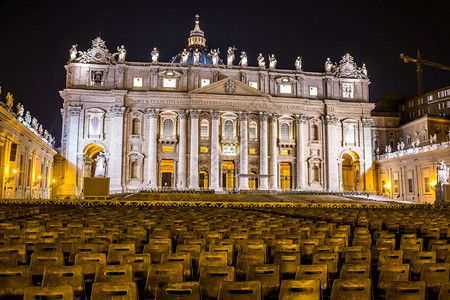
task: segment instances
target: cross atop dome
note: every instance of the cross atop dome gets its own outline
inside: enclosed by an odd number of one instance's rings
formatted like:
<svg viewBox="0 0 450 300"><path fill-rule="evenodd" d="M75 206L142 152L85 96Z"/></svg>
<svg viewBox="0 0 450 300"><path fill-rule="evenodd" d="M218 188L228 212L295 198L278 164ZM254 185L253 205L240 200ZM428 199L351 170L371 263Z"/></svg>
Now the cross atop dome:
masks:
<svg viewBox="0 0 450 300"><path fill-rule="evenodd" d="M204 37L204 32L200 29L199 22L199 16L197 13L195 16L195 19L196 17L194 29L190 31L190 36L188 39L188 47L202 48L206 48L206 40Z"/></svg>

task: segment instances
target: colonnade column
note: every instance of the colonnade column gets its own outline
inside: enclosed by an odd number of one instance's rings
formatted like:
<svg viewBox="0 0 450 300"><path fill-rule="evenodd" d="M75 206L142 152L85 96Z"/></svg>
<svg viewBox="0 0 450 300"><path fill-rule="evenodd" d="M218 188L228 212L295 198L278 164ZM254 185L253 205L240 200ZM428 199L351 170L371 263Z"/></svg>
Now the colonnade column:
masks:
<svg viewBox="0 0 450 300"><path fill-rule="evenodd" d="M307 168L305 158L305 145L307 141L305 131L307 120L307 115L295 115L297 128L297 136L296 147L297 151L296 156L297 160L296 169L296 175L297 179L295 188L299 190L301 189L305 189L306 187L305 181L307 176Z"/></svg>
<svg viewBox="0 0 450 300"><path fill-rule="evenodd" d="M64 110L63 117L63 123L65 132L67 132L67 137L63 141L64 145L62 146L63 151L62 155L68 160L67 168L65 170L63 185L59 189L59 194L66 196L78 196L79 192L81 192L81 188L78 184L77 177L84 177L81 173L83 169L81 165L77 166L77 157L78 141L82 140L79 139L80 121L81 107L77 106L69 106ZM22 195L24 198L26 195Z"/></svg>
<svg viewBox="0 0 450 300"><path fill-rule="evenodd" d="M159 109L150 109L145 112L150 116L149 133L149 163L148 167L149 173L149 188L157 188L157 168L156 170L157 162L157 126L159 113Z"/></svg>
<svg viewBox="0 0 450 300"><path fill-rule="evenodd" d="M178 111L179 123L179 130L178 161L178 165L177 188L186 188L186 156L187 130L186 121L187 111L183 110ZM176 173L176 168L175 171Z"/></svg>
<svg viewBox="0 0 450 300"><path fill-rule="evenodd" d="M271 126L271 132L270 147L271 151L270 156L271 154L270 161L270 189L272 190L276 190L279 188L278 185L278 147L277 143L278 131L278 116L274 115L271 115L271 120L270 118Z"/></svg>
<svg viewBox="0 0 450 300"><path fill-rule="evenodd" d="M260 175L268 175L268 138L267 121L268 115L264 112L259 112L260 126L260 138L259 136L260 144ZM268 177L260 177L260 183L259 190L269 190L268 181Z"/></svg>
<svg viewBox="0 0 450 300"><path fill-rule="evenodd" d="M364 171L363 180L364 178L364 191L373 191L375 187L374 177L372 167L373 162L372 149L371 129L371 125L372 119L368 118L362 118L363 130L364 155L363 169Z"/></svg>
<svg viewBox="0 0 450 300"><path fill-rule="evenodd" d="M198 146L199 142L198 140L199 130L198 123L199 117L201 110L190 110L191 127L190 142L190 173L189 188L194 189L199 189L198 166Z"/></svg>
<svg viewBox="0 0 450 300"><path fill-rule="evenodd" d="M108 159L109 166L107 176L110 177L110 185L111 191L116 192L122 192L122 180L123 176L122 163L123 133L124 123L123 118L125 111L125 107L113 107L110 109L110 113L113 118L113 131L114 133L111 137L111 145L109 151L109 161Z"/></svg>
<svg viewBox="0 0 450 300"><path fill-rule="evenodd" d="M338 143L337 141L336 124L338 121L338 117L334 116L327 115L321 119L324 123L326 128L326 144L327 158L326 162L327 178L327 189L329 192L334 191L340 191L338 177L339 175L338 168L337 147Z"/></svg>
<svg viewBox="0 0 450 300"><path fill-rule="evenodd" d="M249 113L243 112L239 113L240 121L240 168L239 173L244 176L239 176L239 190L249 190L248 183L248 177L246 176L248 173L248 125L247 127Z"/></svg>
<svg viewBox="0 0 450 300"><path fill-rule="evenodd" d="M210 189L215 190L220 190L219 181L219 123L220 113L216 111L211 111L210 115L211 117L211 155L210 178Z"/></svg>

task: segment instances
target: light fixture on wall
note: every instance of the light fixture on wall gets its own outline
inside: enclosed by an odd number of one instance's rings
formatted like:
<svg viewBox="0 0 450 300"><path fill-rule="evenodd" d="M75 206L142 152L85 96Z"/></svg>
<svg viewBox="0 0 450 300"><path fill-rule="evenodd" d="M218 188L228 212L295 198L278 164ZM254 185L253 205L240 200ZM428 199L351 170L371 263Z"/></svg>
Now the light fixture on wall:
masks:
<svg viewBox="0 0 450 300"><path fill-rule="evenodd" d="M5 184L7 184L15 180L15 175L17 172L16 168L15 170L14 168L12 172L13 174L13 175L9 177L6 177L5 180Z"/></svg>
<svg viewBox="0 0 450 300"><path fill-rule="evenodd" d="M41 177L41 176L40 174L37 178L38 180L33 182L32 186L34 187L35 186L40 183Z"/></svg>

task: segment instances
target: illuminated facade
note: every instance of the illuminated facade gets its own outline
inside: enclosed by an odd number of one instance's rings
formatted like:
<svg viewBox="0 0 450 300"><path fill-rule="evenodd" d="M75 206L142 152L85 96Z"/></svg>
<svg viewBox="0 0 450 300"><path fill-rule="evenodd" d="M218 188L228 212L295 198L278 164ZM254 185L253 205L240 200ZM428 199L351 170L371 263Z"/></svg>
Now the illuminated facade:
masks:
<svg viewBox="0 0 450 300"><path fill-rule="evenodd" d="M450 107L450 87L443 88L409 98L396 92L382 98L376 102L376 107L372 112L372 130L374 154L374 172L378 193L396 200L404 200L419 203L434 203L436 198L435 187L437 180L437 164L442 160L450 166L450 115L448 111ZM390 149L385 148L390 145Z"/></svg>
<svg viewBox="0 0 450 300"><path fill-rule="evenodd" d="M0 198L33 199L41 198L45 199L50 198L54 183L52 178L53 166L53 157L58 153L53 149L50 135L45 131L46 135L45 138L38 126L33 127L24 120L20 121L23 117L18 113L14 113L10 106L2 105L0 108L0 164L2 167L0 174L1 187Z"/></svg>
<svg viewBox="0 0 450 300"><path fill-rule="evenodd" d="M269 57L267 68L262 55L258 60L258 67L251 66L245 52L241 52L239 65L235 60L233 48L229 48L227 57L219 58L218 51L207 49L206 40L197 20L188 40L188 45L168 63L159 62L159 53L155 47L151 55L151 62L129 62L125 60L126 50L118 47L117 57L109 52L103 40L98 37L87 51L78 51L74 45L71 50L71 59L67 65L66 88L59 93L64 100L63 113L62 155L67 161L64 183L58 192L63 196L82 196L83 177L93 176L96 156L102 151L107 159L106 176L111 178L111 193L158 188L197 189L210 189L220 192L232 189L270 191L288 190L353 191L374 190L371 173L372 159L370 111L374 108L369 102L369 82L365 65L358 67L349 54L344 55L338 65L327 59L324 72L307 72L302 70L300 57L295 63L295 70L277 69L275 56Z"/></svg>

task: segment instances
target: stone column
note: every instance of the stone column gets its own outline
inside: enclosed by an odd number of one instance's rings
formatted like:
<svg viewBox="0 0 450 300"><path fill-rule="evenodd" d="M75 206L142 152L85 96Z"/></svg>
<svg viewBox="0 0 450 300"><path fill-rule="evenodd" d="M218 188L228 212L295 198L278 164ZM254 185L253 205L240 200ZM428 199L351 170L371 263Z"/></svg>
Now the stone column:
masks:
<svg viewBox="0 0 450 300"><path fill-rule="evenodd" d="M124 123L123 118L125 110L125 107L111 107L110 112L112 119L111 141L108 161L109 165L107 169L107 177L110 177L110 188L112 192L122 192L122 181L124 174L122 169L123 147L123 133Z"/></svg>
<svg viewBox="0 0 450 300"><path fill-rule="evenodd" d="M179 121L179 134L178 157L178 178L177 187L181 189L185 188L187 180L186 173L186 160L187 126L186 120L187 112L183 110L178 111Z"/></svg>
<svg viewBox="0 0 450 300"><path fill-rule="evenodd" d="M239 113L240 121L240 170L239 174L246 175L248 174L248 125L247 127L249 113L244 112ZM248 177L244 176L239 176L239 190L249 190L248 183Z"/></svg>
<svg viewBox="0 0 450 300"><path fill-rule="evenodd" d="M216 111L211 111L210 115L211 115L211 155L210 178L210 189L215 190L220 190L219 181L219 123L220 113Z"/></svg>
<svg viewBox="0 0 450 300"><path fill-rule="evenodd" d="M297 150L296 157L297 161L296 166L296 184L295 189L299 190L307 188L306 187L307 170L307 166L305 158L305 146L307 142L307 133L305 132L307 127L307 123L308 119L306 115L295 115L296 123L297 134L296 149Z"/></svg>
<svg viewBox="0 0 450 300"><path fill-rule="evenodd" d="M150 119L149 130L149 161L148 168L149 188L157 188L157 168L156 170L157 162L157 128L159 113L159 109L147 109L146 112Z"/></svg>
<svg viewBox="0 0 450 300"><path fill-rule="evenodd" d="M179 161L175 160L174 161L174 171L173 175L174 173L173 178L173 188L178 188L177 185L177 162Z"/></svg>
<svg viewBox="0 0 450 300"><path fill-rule="evenodd" d="M327 191L332 192L339 191L339 182L338 178L339 174L338 169L337 144L338 146L337 138L336 125L339 119L335 116L326 115L328 116L323 117L322 120L325 125L326 135L326 139L325 143L327 156L326 154Z"/></svg>
<svg viewBox="0 0 450 300"><path fill-rule="evenodd" d="M270 156L271 154L270 161L270 170L269 172L271 176L270 179L270 189L273 190L277 190L279 189L278 182L279 177L278 174L278 147L277 143L278 133L278 116L274 115L272 115L270 120L271 124L271 132L270 147L271 151Z"/></svg>
<svg viewBox="0 0 450 300"><path fill-rule="evenodd" d="M372 120L368 118L362 118L363 130L363 136L364 156L364 160L361 173L363 175L364 185L364 191L373 191L375 188L375 183L373 179L374 177L372 167L373 162L372 147L371 123Z"/></svg>
<svg viewBox="0 0 450 300"><path fill-rule="evenodd" d="M263 112L259 112L260 123L259 121L260 127L260 135L259 139L260 143L260 175L268 175L268 137L267 119L268 117L267 113ZM260 177L260 183L259 190L268 190L269 188L268 181L269 183L268 177Z"/></svg>
<svg viewBox="0 0 450 300"><path fill-rule="evenodd" d="M77 182L77 177L83 177L82 170L84 169L80 166L77 166L78 141L80 141L79 132L81 132L82 126L80 123L81 107L77 106L68 106L66 110L63 113L64 132L67 132L67 136L63 136L63 142L66 146L61 148L64 150L63 155L67 160L67 166L65 170L64 181L63 185L59 189L58 194L75 198L80 191ZM25 175L23 180L26 180Z"/></svg>
<svg viewBox="0 0 450 300"><path fill-rule="evenodd" d="M198 119L199 121L200 110L190 110L191 125L190 144L190 171L189 173L190 177L189 184L189 188L194 189L199 189L198 166L198 145L199 141L198 140L199 132Z"/></svg>

